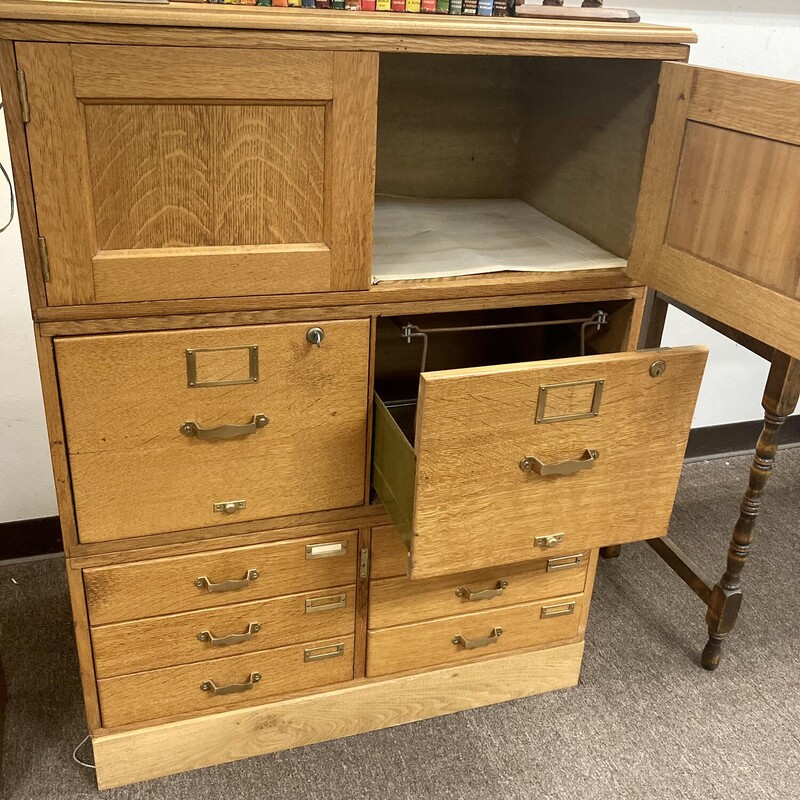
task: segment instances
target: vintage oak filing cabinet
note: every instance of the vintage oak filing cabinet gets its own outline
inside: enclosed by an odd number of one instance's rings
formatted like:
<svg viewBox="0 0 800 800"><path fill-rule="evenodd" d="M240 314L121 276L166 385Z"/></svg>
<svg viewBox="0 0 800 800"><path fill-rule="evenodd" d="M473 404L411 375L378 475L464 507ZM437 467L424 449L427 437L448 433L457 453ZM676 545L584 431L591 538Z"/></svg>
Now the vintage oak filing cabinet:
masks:
<svg viewBox="0 0 800 800"><path fill-rule="evenodd" d="M141 7L35 0L4 3L0 13L0 67L89 730L102 788L576 685L599 548L665 534L706 355L703 347L637 351L648 286L798 357L800 284L800 85L687 66L691 30L648 25L425 17L180 4Z"/></svg>

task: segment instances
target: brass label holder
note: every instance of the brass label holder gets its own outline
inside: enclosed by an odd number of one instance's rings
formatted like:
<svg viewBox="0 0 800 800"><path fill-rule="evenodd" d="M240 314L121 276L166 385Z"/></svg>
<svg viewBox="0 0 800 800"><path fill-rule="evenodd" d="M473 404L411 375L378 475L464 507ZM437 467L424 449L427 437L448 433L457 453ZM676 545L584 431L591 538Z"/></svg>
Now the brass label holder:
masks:
<svg viewBox="0 0 800 800"><path fill-rule="evenodd" d="M341 656L344 654L344 643L336 643L338 644L327 645L311 648L304 649L304 663L313 662Z"/></svg>
<svg viewBox="0 0 800 800"><path fill-rule="evenodd" d="M340 593L340 594L311 598L305 600L305 614L320 612L346 607L346 593Z"/></svg>
<svg viewBox="0 0 800 800"><path fill-rule="evenodd" d="M196 348L186 349L187 379L188 388L201 388L247 384L258 382L259 378L259 345L248 345L246 346L236 346L213 348ZM198 354L228 351L232 352L239 351L246 352L248 360L248 376L238 379L210 380L203 381L198 379L198 367L197 360Z"/></svg>
<svg viewBox="0 0 800 800"><path fill-rule="evenodd" d="M547 606L542 606L539 618L544 619L570 615L574 613L576 605L575 601Z"/></svg>
<svg viewBox="0 0 800 800"><path fill-rule="evenodd" d="M567 382L540 386L536 412L536 424L552 423L592 418L599 416L604 388L604 379L591 380ZM587 411L578 413L547 417L547 405L549 394L555 390L572 388L582 386L594 386L591 402Z"/></svg>
<svg viewBox="0 0 800 800"><path fill-rule="evenodd" d="M347 541L338 541L310 545L306 545L305 550L305 556L306 560L338 556L347 554Z"/></svg>
<svg viewBox="0 0 800 800"><path fill-rule="evenodd" d="M581 567L585 562L585 554L578 554L560 557L554 557L547 560L546 572L550 572L561 571Z"/></svg>

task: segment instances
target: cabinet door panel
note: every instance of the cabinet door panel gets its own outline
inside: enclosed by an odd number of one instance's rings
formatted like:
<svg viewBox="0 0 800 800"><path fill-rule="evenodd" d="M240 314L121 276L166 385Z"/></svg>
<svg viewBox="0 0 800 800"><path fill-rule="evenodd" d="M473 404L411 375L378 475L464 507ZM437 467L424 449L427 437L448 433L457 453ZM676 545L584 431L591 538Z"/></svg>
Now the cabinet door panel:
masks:
<svg viewBox="0 0 800 800"><path fill-rule="evenodd" d="M669 63L663 66L658 107L650 138L629 273L652 287L705 314L793 356L800 357L800 177L800 83L754 77Z"/></svg>
<svg viewBox="0 0 800 800"><path fill-rule="evenodd" d="M375 54L51 44L18 44L19 65L25 72L33 114L27 130L40 232L47 242L51 277L46 289L49 305L60 305L366 289L369 284L372 226L377 65Z"/></svg>

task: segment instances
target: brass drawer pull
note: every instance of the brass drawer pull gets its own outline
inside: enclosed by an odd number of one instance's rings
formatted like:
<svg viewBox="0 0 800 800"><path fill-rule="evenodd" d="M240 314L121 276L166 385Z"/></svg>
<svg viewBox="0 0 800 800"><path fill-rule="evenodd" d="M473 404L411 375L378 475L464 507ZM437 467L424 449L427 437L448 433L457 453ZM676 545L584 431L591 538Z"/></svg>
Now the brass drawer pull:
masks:
<svg viewBox="0 0 800 800"><path fill-rule="evenodd" d="M599 451L592 449L586 449L580 458L552 464L546 464L534 456L527 456L520 461L520 469L525 472L534 472L540 476L569 475L582 471L592 469L595 463L599 458Z"/></svg>
<svg viewBox="0 0 800 800"><path fill-rule="evenodd" d="M238 693L252 689L255 684L261 680L260 672L252 672L246 683L236 684L231 684L224 686L219 686L212 680L208 680L203 682L200 687L202 691L211 693L217 695L231 694Z"/></svg>
<svg viewBox="0 0 800 800"><path fill-rule="evenodd" d="M337 542L330 542L318 544L307 545L305 549L305 556L306 560L344 555L347 553L347 541L339 541Z"/></svg>
<svg viewBox="0 0 800 800"><path fill-rule="evenodd" d="M213 646L224 646L238 643L246 641L261 629L260 623L253 622L248 625L246 632L235 634L230 634L218 637L208 630L203 631L198 634L198 640L202 642L207 642Z"/></svg>
<svg viewBox="0 0 800 800"><path fill-rule="evenodd" d="M584 562L585 555L583 553L573 555L560 557L548 558L546 571L551 572L581 567Z"/></svg>
<svg viewBox="0 0 800 800"><path fill-rule="evenodd" d="M311 613L330 610L345 607L346 603L346 594L341 594L307 599L305 602L305 613Z"/></svg>
<svg viewBox="0 0 800 800"><path fill-rule="evenodd" d="M465 649L473 649L483 647L497 642L500 637L503 633L503 628L495 627L488 636L484 638L468 640L459 634L453 637L452 641L454 645L461 646Z"/></svg>
<svg viewBox="0 0 800 800"><path fill-rule="evenodd" d="M468 601L478 601L503 595L504 590L508 587L508 580L502 579L497 581L495 588L486 589L478 592L474 592L467 587L460 587L456 590L455 595Z"/></svg>
<svg viewBox="0 0 800 800"><path fill-rule="evenodd" d="M575 609L576 603L572 602L548 606L543 606L541 609L540 618L544 619L569 615L573 614Z"/></svg>
<svg viewBox="0 0 800 800"><path fill-rule="evenodd" d="M179 430L182 434L189 437L193 436L202 440L224 440L252 434L268 425L269 419L265 414L255 414L250 423L240 424L227 424L212 428L203 428L193 421L188 421L182 424Z"/></svg>
<svg viewBox="0 0 800 800"><path fill-rule="evenodd" d="M304 650L304 662L310 662L319 661L344 655L344 642L332 645L328 645L312 648L308 648Z"/></svg>
<svg viewBox="0 0 800 800"><path fill-rule="evenodd" d="M248 569L244 578L240 580L229 580L218 583L212 583L207 576L198 577L194 584L200 589L205 589L209 592L223 592L240 590L248 587L250 583L259 577L259 573L257 569Z"/></svg>

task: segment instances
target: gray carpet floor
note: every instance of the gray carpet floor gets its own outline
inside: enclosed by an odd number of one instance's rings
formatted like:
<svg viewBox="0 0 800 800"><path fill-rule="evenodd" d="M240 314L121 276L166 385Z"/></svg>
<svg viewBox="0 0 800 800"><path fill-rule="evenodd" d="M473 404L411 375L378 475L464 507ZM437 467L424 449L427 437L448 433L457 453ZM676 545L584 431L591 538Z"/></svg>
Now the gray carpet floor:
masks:
<svg viewBox="0 0 800 800"><path fill-rule="evenodd" d="M530 799L693 798L800 798L800 464L800 449L781 451L746 574L747 593L737 632L728 642L722 666L713 675L699 669L699 654L705 641L702 606L645 544L627 546L620 559L600 563L580 687L411 725L157 780L104 793L107 800L217 798L380 800ZM62 560L52 559L0 566L0 652L5 663L10 695L5 734L3 797L15 800L41 800L97 797L92 772L73 763L70 752L85 733ZM747 477L748 458L686 464L671 533L716 577Z"/></svg>

